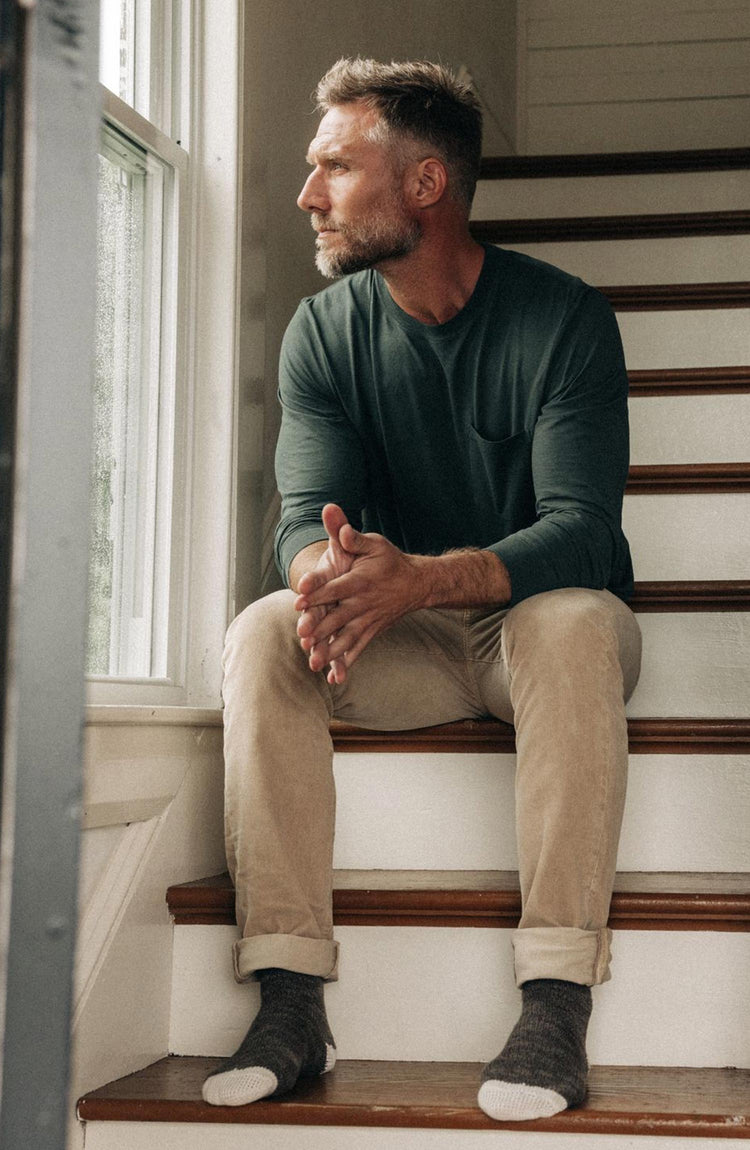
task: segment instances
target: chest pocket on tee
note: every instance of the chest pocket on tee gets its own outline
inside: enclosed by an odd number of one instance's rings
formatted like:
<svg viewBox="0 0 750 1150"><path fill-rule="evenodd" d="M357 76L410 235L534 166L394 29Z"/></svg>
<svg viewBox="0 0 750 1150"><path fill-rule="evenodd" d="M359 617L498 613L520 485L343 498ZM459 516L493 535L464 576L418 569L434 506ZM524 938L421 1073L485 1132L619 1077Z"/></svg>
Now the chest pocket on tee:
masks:
<svg viewBox="0 0 750 1150"><path fill-rule="evenodd" d="M477 501L480 508L487 502L499 519L498 526L505 536L536 521L536 511L531 462L532 448L532 433L526 430L500 440L488 440L471 426L470 442L472 477L476 490Z"/></svg>

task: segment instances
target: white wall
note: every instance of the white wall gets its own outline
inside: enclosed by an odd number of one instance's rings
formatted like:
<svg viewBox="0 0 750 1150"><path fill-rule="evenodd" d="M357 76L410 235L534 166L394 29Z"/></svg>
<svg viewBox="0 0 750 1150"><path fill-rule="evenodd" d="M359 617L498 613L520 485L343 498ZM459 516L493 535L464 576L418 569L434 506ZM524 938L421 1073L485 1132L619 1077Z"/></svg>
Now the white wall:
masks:
<svg viewBox="0 0 750 1150"><path fill-rule="evenodd" d="M627 0L519 0L519 70L522 80L520 150L529 154L728 147L750 145L750 4L741 0Z"/></svg>

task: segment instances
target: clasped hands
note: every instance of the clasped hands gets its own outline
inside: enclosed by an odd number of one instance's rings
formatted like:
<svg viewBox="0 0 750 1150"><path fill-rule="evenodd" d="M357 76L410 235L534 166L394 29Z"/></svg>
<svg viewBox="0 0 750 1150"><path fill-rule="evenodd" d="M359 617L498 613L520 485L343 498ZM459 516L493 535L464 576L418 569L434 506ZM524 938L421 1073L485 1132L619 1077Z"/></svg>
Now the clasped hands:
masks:
<svg viewBox="0 0 750 1150"><path fill-rule="evenodd" d="M346 679L348 670L374 636L394 623L400 616L421 606L419 567L418 559L403 552L380 534L358 532L352 527L342 509L333 503L323 507L322 517L329 543L313 569L302 575L298 582L295 608L300 614L297 630L301 646L307 654L311 670L320 671L328 667L327 680L332 685L342 684Z"/></svg>

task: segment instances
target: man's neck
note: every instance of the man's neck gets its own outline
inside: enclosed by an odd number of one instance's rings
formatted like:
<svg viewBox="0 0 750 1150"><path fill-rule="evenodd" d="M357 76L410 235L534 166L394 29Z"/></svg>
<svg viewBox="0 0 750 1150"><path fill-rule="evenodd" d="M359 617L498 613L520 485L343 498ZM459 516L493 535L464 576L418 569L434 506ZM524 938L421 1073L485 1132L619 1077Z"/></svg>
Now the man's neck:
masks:
<svg viewBox="0 0 750 1150"><path fill-rule="evenodd" d="M425 238L409 256L382 265L378 267L396 304L409 315L427 325L437 325L447 322L463 309L473 293L480 275L485 255L484 249L466 233L465 237L446 236Z"/></svg>

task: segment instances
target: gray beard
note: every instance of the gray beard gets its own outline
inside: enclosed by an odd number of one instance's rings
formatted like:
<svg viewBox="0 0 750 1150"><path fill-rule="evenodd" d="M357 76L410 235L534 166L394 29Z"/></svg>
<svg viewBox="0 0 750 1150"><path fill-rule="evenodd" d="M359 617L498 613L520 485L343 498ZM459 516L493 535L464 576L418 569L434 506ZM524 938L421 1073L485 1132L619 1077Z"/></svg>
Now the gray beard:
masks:
<svg viewBox="0 0 750 1150"><path fill-rule="evenodd" d="M402 258L413 251L421 238L421 229L417 221L401 217L397 220L383 219L371 220L338 229L338 233L346 242L335 251L329 253L319 246L316 255L315 263L321 274L328 278L337 278L376 266L384 262ZM320 222L321 217L313 216L312 223Z"/></svg>

